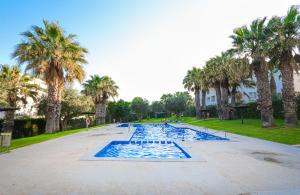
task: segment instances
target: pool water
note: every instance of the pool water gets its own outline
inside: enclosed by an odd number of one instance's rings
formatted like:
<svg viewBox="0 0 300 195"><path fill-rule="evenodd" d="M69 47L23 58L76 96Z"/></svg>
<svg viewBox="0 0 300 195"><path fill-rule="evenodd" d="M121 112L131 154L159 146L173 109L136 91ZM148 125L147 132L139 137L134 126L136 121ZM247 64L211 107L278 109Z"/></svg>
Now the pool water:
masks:
<svg viewBox="0 0 300 195"><path fill-rule="evenodd" d="M144 142L140 142L118 141L113 141L105 147L94 156L97 157L104 157L133 158L137 158L166 159L178 159L191 158L191 156L187 153L175 143L173 142L163 142L155 143L155 141Z"/></svg>
<svg viewBox="0 0 300 195"><path fill-rule="evenodd" d="M129 127L135 129L131 137L128 141L113 141L104 147L104 148L94 155L95 157L104 158L135 158L158 159L185 159L192 158L187 152L178 145L175 141L189 141L212 140L228 140L228 139L192 129L183 127L184 128L175 127L171 125L165 124L122 124L117 127Z"/></svg>
<svg viewBox="0 0 300 195"><path fill-rule="evenodd" d="M190 141L211 140L228 140L228 139L207 133L184 127L185 128L179 127L175 127L171 125L165 124L134 124L135 131L132 136L130 140L171 140Z"/></svg>

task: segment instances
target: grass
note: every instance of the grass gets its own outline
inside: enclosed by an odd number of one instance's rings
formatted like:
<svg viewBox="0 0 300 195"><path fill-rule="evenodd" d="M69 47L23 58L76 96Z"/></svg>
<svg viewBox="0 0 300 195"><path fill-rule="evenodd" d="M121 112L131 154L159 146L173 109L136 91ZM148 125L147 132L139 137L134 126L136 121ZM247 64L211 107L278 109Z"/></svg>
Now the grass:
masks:
<svg viewBox="0 0 300 195"><path fill-rule="evenodd" d="M197 126L205 127L217 130L220 130L228 132L247 136L267 140L287 144L300 144L300 127L294 128L288 128L284 127L283 120L277 119L276 122L276 127L272 128L262 128L260 119L244 119L244 124L241 124L241 120L221 120L217 119L199 120L193 117L181 117L180 120L182 122ZM160 123L163 119L150 119L148 120L143 120L142 123ZM173 120L175 118L170 118ZM299 123L300 125L300 120Z"/></svg>
<svg viewBox="0 0 300 195"><path fill-rule="evenodd" d="M68 135L84 131L88 131L88 130L102 126L104 125L98 125L100 126L95 126L88 128L84 128L71 130L63 131L51 134L43 134L31 137L21 138L17 139L13 139L11 143L11 146L7 147L0 147L0 152L5 152L18 148L34 144L57 138Z"/></svg>

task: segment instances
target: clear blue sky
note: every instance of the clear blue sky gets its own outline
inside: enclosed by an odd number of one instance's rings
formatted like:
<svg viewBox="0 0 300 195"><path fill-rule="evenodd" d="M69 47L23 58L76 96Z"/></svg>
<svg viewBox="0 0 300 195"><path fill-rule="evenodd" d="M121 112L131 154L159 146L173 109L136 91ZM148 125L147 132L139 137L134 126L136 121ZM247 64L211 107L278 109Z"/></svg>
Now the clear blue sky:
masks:
<svg viewBox="0 0 300 195"><path fill-rule="evenodd" d="M79 43L90 51L86 59L90 62L85 66L88 74L110 75L120 87L120 98L130 100L135 96L140 96L152 100L159 99L162 94L183 90L182 80L187 70L194 66L203 66L206 60L231 46L231 40L228 38L234 28L247 24L257 17L280 15L285 14L290 6L300 2L293 0L259 0L239 1L229 0L225 1L207 0L55 0L0 0L0 64L12 64L16 63L10 57L15 46L22 38L19 34L29 29L31 25L42 25L42 20L57 21L68 33L77 34ZM79 88L79 83L74 86Z"/></svg>

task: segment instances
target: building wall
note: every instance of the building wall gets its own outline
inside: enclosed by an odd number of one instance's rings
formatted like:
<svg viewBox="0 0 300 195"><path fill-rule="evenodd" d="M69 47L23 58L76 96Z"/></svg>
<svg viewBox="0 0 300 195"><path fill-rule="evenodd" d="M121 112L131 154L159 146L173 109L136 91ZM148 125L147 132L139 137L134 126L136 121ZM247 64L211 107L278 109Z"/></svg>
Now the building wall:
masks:
<svg viewBox="0 0 300 195"><path fill-rule="evenodd" d="M242 97L242 101L243 103L247 103L251 102L256 101L258 97L257 94L257 89L256 87L252 88L249 88L242 86L237 89L243 94ZM214 89L210 87L209 92L207 92L206 100L206 104L209 105L216 105L217 103L216 97L216 93ZM276 93L281 93L282 87L282 82L280 74L280 72L278 72L274 74L274 75L276 86ZM295 91L298 92L300 92L300 75L299 75L295 73L294 78ZM200 101L202 104L202 95L200 91ZM255 77L254 76L253 80L256 81Z"/></svg>
<svg viewBox="0 0 300 195"><path fill-rule="evenodd" d="M294 84L295 90L296 92L300 92L300 74L295 73L294 76Z"/></svg>
<svg viewBox="0 0 300 195"><path fill-rule="evenodd" d="M27 104L24 104L20 102L18 102L17 107L20 108L20 109L15 112L15 116L17 117L24 116L34 117L37 116L38 108L37 109L38 103L39 102L35 102L32 98L28 97L26 98ZM40 86L41 90L38 91L38 99L47 93L47 86L45 82L40 79L36 78L35 78L32 83L32 84L36 84ZM6 112L0 112L0 119L4 118L4 113Z"/></svg>

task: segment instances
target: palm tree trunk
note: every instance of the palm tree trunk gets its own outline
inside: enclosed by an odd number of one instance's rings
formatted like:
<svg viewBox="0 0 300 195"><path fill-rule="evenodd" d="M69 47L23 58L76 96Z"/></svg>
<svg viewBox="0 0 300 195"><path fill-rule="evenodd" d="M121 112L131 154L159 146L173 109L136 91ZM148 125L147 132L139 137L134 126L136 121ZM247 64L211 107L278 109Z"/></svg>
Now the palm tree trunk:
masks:
<svg viewBox="0 0 300 195"><path fill-rule="evenodd" d="M202 96L202 106L201 110L206 110L206 90L202 90L201 92ZM204 117L204 120L207 116L207 112L202 112L201 114L203 119Z"/></svg>
<svg viewBox="0 0 300 195"><path fill-rule="evenodd" d="M230 114L231 112L230 118L234 119L238 118L236 116L236 109L234 108L236 105L236 101L237 87L235 86L233 86L231 92L231 100L230 104L232 108L233 107L232 113L231 111Z"/></svg>
<svg viewBox="0 0 300 195"><path fill-rule="evenodd" d="M228 80L226 79L222 82L221 89L221 112L222 114L221 119L227 120L230 119L230 111L228 103L229 101L229 95L228 90L229 92L229 87Z"/></svg>
<svg viewBox="0 0 300 195"><path fill-rule="evenodd" d="M267 64L264 58L260 58L256 59L253 63L254 71L257 81L256 83L257 87L258 97L258 102L261 113L262 128L263 127L271 127L275 126L274 121L273 113L272 100L271 93L269 85L268 73L268 69Z"/></svg>
<svg viewBox="0 0 300 195"><path fill-rule="evenodd" d="M101 103L99 103L97 102L95 106L96 107L95 118L96 125L102 124L101 123L101 110L100 112L101 108Z"/></svg>
<svg viewBox="0 0 300 195"><path fill-rule="evenodd" d="M106 110L106 104L101 102L100 103L96 103L96 113L95 115L96 125L103 124L105 124Z"/></svg>
<svg viewBox="0 0 300 195"><path fill-rule="evenodd" d="M283 84L282 93L283 103L284 113L284 117L285 125L288 126L297 126L298 124L297 114L296 109L297 109L295 95L293 74L294 74L292 63L293 58L292 54L289 50L288 52L284 53L282 57L281 57L279 69L280 69L282 76L282 86Z"/></svg>
<svg viewBox="0 0 300 195"><path fill-rule="evenodd" d="M105 124L106 122L106 104L104 103L102 104L101 105L101 111L100 109L101 113L101 124Z"/></svg>
<svg viewBox="0 0 300 195"><path fill-rule="evenodd" d="M46 118L47 118L45 130L46 133L51 133L59 131L60 127L60 117L61 105L60 105L62 89L60 89L58 82L59 81L55 81L53 82L48 84L48 90L47 105L47 109Z"/></svg>
<svg viewBox="0 0 300 195"><path fill-rule="evenodd" d="M236 99L237 87L235 86L232 87L231 96L231 105L232 107L236 106Z"/></svg>
<svg viewBox="0 0 300 195"><path fill-rule="evenodd" d="M202 90L202 110L206 110L206 91L204 90Z"/></svg>
<svg viewBox="0 0 300 195"><path fill-rule="evenodd" d="M12 133L14 128L14 121L15 111L13 110L9 111L6 111L5 114L3 123L2 132ZM7 101L8 101L10 107L16 107L16 102L17 96L16 98L16 93L9 93L8 96L9 96Z"/></svg>
<svg viewBox="0 0 300 195"><path fill-rule="evenodd" d="M215 86L216 95L217 103L217 111L219 119L221 119L221 92L220 85L218 82Z"/></svg>
<svg viewBox="0 0 300 195"><path fill-rule="evenodd" d="M3 123L2 132L12 133L14 128L14 115L15 111L6 111L5 114Z"/></svg>
<svg viewBox="0 0 300 195"><path fill-rule="evenodd" d="M274 97L276 94L276 84L274 76L274 74L271 70L270 75L270 88L272 97Z"/></svg>
<svg viewBox="0 0 300 195"><path fill-rule="evenodd" d="M195 102L196 112L196 116L198 119L201 118L201 114L200 101L200 90L199 89L195 89Z"/></svg>

